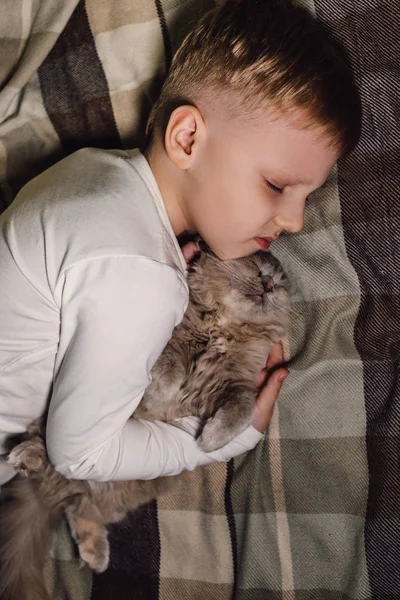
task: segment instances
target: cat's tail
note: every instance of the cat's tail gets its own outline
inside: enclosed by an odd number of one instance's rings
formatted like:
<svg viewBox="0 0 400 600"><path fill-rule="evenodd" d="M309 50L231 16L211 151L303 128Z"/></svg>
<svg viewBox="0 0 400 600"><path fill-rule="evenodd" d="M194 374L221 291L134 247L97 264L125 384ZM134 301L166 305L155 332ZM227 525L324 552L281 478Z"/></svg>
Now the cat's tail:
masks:
<svg viewBox="0 0 400 600"><path fill-rule="evenodd" d="M21 477L17 477L7 486L5 499L0 506L0 600L50 600L43 579L43 571L45 560L51 541L52 532L57 523L62 517L62 511L56 509L52 511L40 502L40 498L33 479L25 479Z"/></svg>

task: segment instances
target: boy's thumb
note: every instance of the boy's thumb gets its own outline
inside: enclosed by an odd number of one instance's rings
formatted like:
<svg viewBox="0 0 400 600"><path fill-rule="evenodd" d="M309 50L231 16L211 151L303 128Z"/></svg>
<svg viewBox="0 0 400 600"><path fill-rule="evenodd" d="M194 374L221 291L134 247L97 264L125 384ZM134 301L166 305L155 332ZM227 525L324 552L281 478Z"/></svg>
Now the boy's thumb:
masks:
<svg viewBox="0 0 400 600"><path fill-rule="evenodd" d="M279 394L282 384L288 373L287 369L282 368L277 370L270 375L266 384L260 392L257 398L256 408L252 424L254 428L261 432L265 430L271 420L275 403Z"/></svg>

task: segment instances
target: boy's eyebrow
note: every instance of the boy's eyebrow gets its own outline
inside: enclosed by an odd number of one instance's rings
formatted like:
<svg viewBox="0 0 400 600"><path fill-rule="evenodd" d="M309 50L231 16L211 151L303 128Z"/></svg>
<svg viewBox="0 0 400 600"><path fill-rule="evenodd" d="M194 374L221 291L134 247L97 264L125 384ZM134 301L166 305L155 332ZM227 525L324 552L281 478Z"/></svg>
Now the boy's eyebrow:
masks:
<svg viewBox="0 0 400 600"><path fill-rule="evenodd" d="M285 185L290 185L301 184L313 186L313 182L306 179L299 175L294 175L284 171L277 171L270 176L274 179L276 178L280 181L285 182Z"/></svg>

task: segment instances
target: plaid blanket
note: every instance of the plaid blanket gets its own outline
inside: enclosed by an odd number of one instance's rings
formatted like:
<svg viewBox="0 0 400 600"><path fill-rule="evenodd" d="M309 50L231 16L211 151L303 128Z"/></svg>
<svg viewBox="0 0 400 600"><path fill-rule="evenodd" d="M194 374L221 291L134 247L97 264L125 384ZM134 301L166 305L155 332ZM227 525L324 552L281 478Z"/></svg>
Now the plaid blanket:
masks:
<svg viewBox="0 0 400 600"><path fill-rule="evenodd" d="M46 578L55 600L175 600L208 598L218 600L400 600L400 411L399 394L400 304L400 211L398 202L400 142L398 14L400 0L307 0L307 6L346 44L362 94L364 116L362 140L353 155L341 161L325 186L309 199L303 233L282 238L273 248L296 285L293 297L294 315L285 351L291 367L267 435L254 450L224 465L213 465L185 474L172 494L141 508L110 531L112 549L111 568L97 576L79 567L66 528L58 533L46 566ZM213 2L205 0L2 0L0 26L0 206L6 207L24 182L63 156L82 146L121 147L141 146L145 120L175 50L187 30Z"/></svg>

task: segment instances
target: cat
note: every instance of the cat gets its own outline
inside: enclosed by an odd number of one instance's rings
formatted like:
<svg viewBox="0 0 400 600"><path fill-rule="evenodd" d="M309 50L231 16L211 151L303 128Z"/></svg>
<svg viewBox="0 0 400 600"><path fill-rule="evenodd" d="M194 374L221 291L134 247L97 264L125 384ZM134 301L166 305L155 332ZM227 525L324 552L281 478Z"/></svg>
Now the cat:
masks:
<svg viewBox="0 0 400 600"><path fill-rule="evenodd" d="M190 301L182 322L175 329L172 337L152 370L152 379L133 417L169 421L189 415L200 417L201 424L197 440L201 450L209 452L223 446L240 433L251 423L255 407L257 375L263 368L272 345L286 334L289 311L289 300L286 277L280 263L270 253L261 251L246 258L222 261L203 245L200 255L188 274ZM53 469L47 458L45 447L45 423L43 419L34 422L28 429L28 439L14 447L7 460L20 473L9 485L10 502L6 502L0 514L1 547L0 552L0 597L9 600L44 600L48 598L42 579L42 570L52 531L66 514L72 536L78 545L81 560L98 573L104 571L109 563L109 549L106 525L123 519L127 512L171 489L179 476L159 478L155 480L100 483L66 479Z"/></svg>

